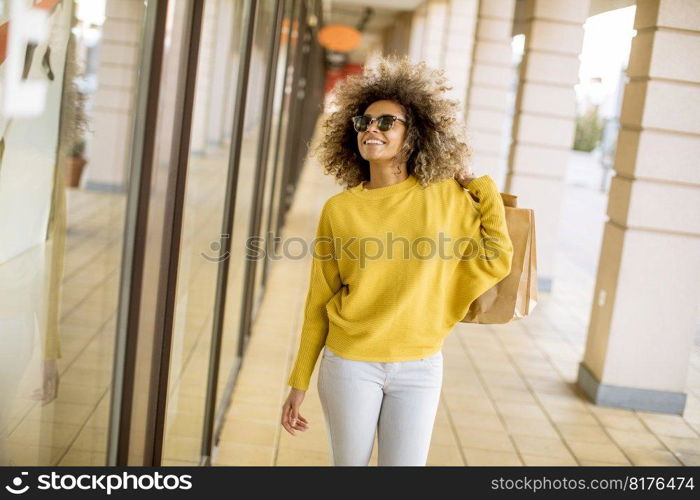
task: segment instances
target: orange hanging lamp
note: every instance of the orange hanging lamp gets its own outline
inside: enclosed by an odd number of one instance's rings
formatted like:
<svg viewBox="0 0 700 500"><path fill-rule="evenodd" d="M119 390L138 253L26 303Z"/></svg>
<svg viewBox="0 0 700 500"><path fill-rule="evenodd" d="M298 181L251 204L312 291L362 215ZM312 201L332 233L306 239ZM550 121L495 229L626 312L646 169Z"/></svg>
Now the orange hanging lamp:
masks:
<svg viewBox="0 0 700 500"><path fill-rule="evenodd" d="M335 24L326 26L319 31L318 38L320 45L330 50L338 52L349 52L356 49L362 41L362 36L360 32L351 26Z"/></svg>

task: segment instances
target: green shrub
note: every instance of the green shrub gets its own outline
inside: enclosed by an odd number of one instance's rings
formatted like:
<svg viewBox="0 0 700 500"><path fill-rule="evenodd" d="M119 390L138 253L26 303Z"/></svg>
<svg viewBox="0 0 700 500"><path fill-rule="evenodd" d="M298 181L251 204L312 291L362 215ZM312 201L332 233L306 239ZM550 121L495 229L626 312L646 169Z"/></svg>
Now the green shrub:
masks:
<svg viewBox="0 0 700 500"><path fill-rule="evenodd" d="M574 150L589 152L596 148L602 136L603 122L599 117L596 109L592 109L582 115L577 116L576 121L576 126L574 146Z"/></svg>

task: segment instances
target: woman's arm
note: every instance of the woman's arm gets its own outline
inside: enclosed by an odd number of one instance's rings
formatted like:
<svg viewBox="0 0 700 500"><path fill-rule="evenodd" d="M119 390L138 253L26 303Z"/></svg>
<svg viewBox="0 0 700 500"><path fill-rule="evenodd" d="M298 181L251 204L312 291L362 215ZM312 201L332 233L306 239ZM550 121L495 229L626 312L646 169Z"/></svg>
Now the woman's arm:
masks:
<svg viewBox="0 0 700 500"><path fill-rule="evenodd" d="M482 240L480 244L484 249L484 255L480 254L476 259L476 265L481 270L499 281L510 274L513 252L513 248L506 223L505 209L504 204L494 180L488 174L467 180L465 187L479 199L479 203L475 204L480 213L481 219L480 231Z"/></svg>
<svg viewBox="0 0 700 500"><path fill-rule="evenodd" d="M294 367L288 379L288 385L301 390L307 390L313 370L320 352L324 345L328 330L328 320L326 305L341 288L342 284L333 246L333 236L326 203L322 210L316 233L315 244L310 248L313 253L312 265L306 302L299 349Z"/></svg>

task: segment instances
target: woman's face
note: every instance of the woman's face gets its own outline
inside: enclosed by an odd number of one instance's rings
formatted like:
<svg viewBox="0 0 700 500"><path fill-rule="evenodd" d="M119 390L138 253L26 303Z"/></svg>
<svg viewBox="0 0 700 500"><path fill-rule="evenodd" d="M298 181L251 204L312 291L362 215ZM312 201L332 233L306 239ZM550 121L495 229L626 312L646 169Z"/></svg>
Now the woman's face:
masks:
<svg viewBox="0 0 700 500"><path fill-rule="evenodd" d="M373 121L366 131L357 133L358 148L362 157L367 161L373 162L390 160L397 156L403 145L406 132L406 124L396 120L391 128L386 131L382 131L377 128L377 122ZM397 103L389 100L378 100L367 107L363 114L371 116L375 118L385 114L396 116L405 121L407 118L403 107ZM371 143L366 143L369 141L380 141L381 144Z"/></svg>

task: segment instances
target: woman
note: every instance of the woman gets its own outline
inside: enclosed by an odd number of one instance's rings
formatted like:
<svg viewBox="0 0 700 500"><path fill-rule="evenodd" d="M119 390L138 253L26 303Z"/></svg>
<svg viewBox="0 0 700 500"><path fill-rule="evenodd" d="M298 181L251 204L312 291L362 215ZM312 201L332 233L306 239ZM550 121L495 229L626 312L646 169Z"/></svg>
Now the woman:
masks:
<svg viewBox="0 0 700 500"><path fill-rule="evenodd" d="M441 390L443 365L441 347L446 336L467 312L472 301L510 273L512 246L505 222L505 210L496 186L490 176L475 177L467 165L471 151L461 136L456 114L458 103L442 96L447 88L443 74L395 57L381 59L374 71L349 78L335 88L337 110L327 118L317 154L327 173L333 175L348 189L326 200L320 217L298 355L288 382L291 389L282 411L282 425L290 434L308 429L308 420L299 413L318 355L323 351L318 380L318 389L327 426L334 465L368 465L377 432L379 465L425 465Z"/></svg>

